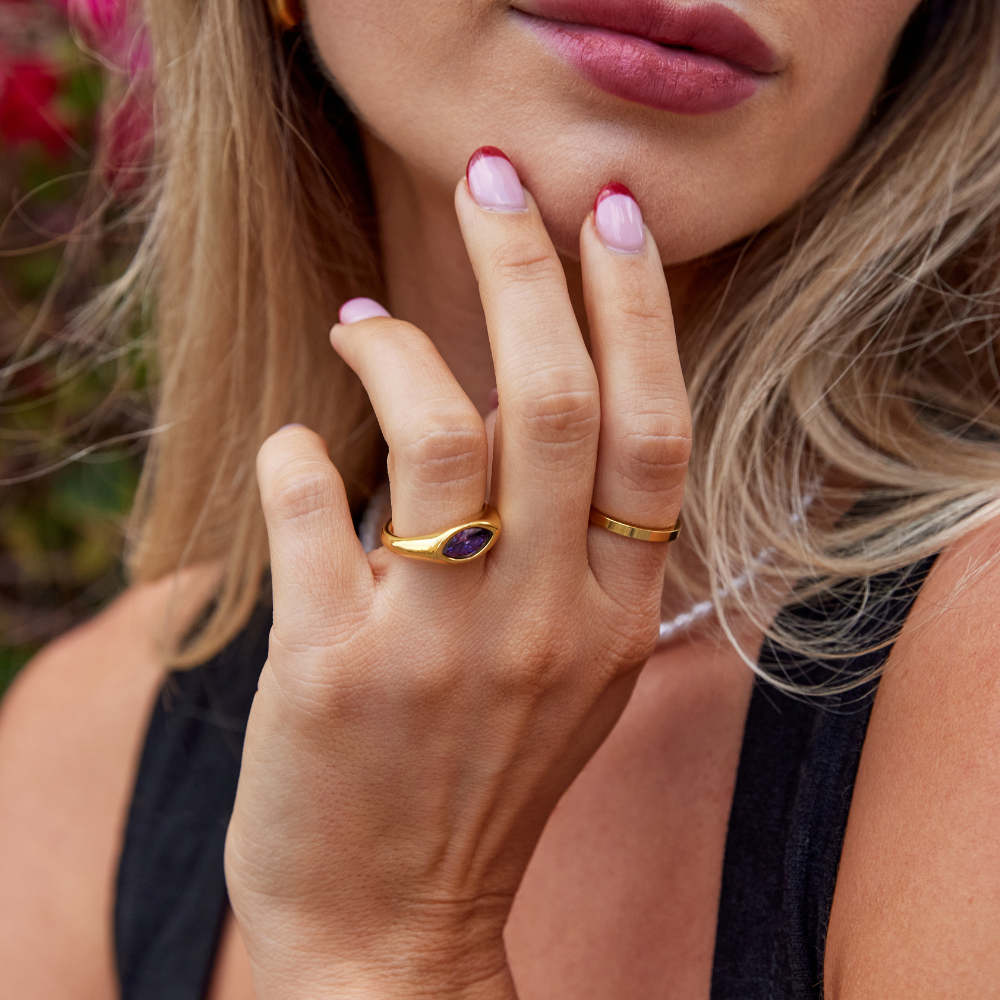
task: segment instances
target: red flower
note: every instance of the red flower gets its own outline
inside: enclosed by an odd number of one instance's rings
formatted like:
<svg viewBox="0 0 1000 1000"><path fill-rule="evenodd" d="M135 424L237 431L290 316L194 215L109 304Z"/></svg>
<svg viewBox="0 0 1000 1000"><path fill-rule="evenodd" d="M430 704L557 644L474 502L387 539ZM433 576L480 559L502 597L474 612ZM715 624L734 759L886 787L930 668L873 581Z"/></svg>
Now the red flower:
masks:
<svg viewBox="0 0 1000 1000"><path fill-rule="evenodd" d="M59 78L53 68L41 59L28 59L0 66L0 140L13 146L37 140L53 155L65 154L69 148L68 141L71 137L66 124L61 121L52 103L59 86Z"/></svg>

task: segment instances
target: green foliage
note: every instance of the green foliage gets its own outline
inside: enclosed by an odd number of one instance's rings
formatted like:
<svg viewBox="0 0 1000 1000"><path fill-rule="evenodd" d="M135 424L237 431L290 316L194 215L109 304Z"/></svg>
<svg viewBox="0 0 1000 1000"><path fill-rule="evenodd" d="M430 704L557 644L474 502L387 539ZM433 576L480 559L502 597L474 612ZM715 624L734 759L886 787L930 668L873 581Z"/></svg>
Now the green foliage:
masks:
<svg viewBox="0 0 1000 1000"><path fill-rule="evenodd" d="M26 646L0 646L0 696L4 694L17 673L27 662L34 653L36 648L32 645Z"/></svg>

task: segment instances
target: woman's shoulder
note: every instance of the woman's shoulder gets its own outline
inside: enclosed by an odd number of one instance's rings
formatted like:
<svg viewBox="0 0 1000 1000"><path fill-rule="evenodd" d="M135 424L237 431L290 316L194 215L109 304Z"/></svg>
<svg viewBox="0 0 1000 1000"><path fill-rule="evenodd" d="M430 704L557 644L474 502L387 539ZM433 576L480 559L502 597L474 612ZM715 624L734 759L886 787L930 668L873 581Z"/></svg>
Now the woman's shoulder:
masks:
<svg viewBox="0 0 1000 1000"><path fill-rule="evenodd" d="M826 972L827 996L950 997L993 994L1000 972L1000 926L994 918L1000 898L1000 638L1000 521L993 521L943 551L926 582L890 658L879 689L861 759L831 917Z"/></svg>
<svg viewBox="0 0 1000 1000"><path fill-rule="evenodd" d="M44 648L18 677L0 707L0 943L0 962L10 994L45 998L112 997L116 995L111 920L117 856L135 770L152 701L164 673L158 653L162 624L178 594L176 621L182 621L197 596L208 591L211 572L194 568L183 575L129 588L101 613Z"/></svg>

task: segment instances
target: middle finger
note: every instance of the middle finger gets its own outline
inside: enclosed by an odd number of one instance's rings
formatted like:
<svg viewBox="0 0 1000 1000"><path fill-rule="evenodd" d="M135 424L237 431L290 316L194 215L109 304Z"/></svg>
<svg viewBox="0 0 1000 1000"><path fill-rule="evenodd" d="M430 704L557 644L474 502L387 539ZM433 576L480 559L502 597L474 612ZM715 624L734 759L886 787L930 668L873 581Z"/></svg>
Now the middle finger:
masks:
<svg viewBox="0 0 1000 1000"><path fill-rule="evenodd" d="M478 150L456 192L456 207L470 258L478 280L494 358L502 424L493 489L509 538L530 542L535 557L568 552L585 559L585 543L600 427L600 403L597 377L576 320L561 264L532 197L523 190L511 164L498 150Z"/></svg>

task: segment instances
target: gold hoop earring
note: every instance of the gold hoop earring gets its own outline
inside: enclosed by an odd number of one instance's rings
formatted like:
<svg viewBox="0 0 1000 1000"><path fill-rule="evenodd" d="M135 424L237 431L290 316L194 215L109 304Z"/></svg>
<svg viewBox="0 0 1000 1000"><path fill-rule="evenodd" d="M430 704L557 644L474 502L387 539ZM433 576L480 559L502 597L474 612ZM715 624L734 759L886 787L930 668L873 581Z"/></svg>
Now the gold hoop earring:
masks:
<svg viewBox="0 0 1000 1000"><path fill-rule="evenodd" d="M301 0L268 0L268 5L273 24L281 31L285 31L295 27L301 23L304 17Z"/></svg>

